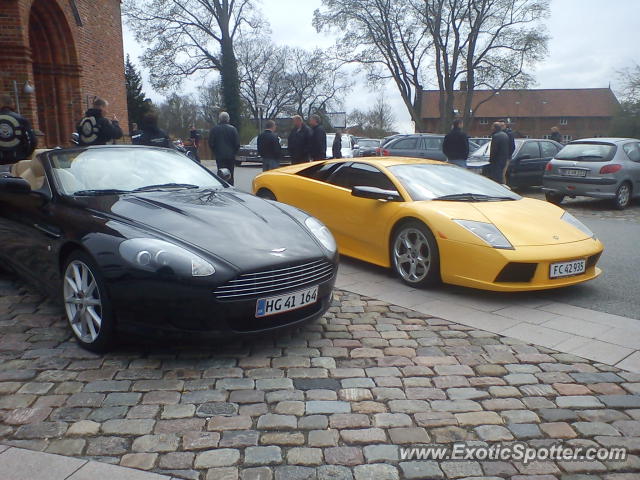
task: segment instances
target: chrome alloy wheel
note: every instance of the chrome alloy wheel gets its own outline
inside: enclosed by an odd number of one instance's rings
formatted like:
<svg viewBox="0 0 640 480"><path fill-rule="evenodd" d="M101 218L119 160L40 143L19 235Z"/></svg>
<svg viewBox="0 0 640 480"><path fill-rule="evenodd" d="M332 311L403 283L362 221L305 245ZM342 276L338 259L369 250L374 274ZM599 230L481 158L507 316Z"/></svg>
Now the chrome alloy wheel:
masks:
<svg viewBox="0 0 640 480"><path fill-rule="evenodd" d="M629 185L627 183L623 183L619 188L617 194L617 202L619 206L623 208L627 206L630 200L630 195L631 193Z"/></svg>
<svg viewBox="0 0 640 480"><path fill-rule="evenodd" d="M64 274L64 283L63 290L66 314L70 325L74 333L82 342L93 343L98 337L102 324L102 303L97 283L89 267L80 260L73 260L67 267Z"/></svg>
<svg viewBox="0 0 640 480"><path fill-rule="evenodd" d="M428 241L424 234L420 230L413 228L407 228L400 233L396 238L393 249L394 261L398 272L404 280L410 283L417 283L423 281L428 274L431 266L431 253Z"/></svg>

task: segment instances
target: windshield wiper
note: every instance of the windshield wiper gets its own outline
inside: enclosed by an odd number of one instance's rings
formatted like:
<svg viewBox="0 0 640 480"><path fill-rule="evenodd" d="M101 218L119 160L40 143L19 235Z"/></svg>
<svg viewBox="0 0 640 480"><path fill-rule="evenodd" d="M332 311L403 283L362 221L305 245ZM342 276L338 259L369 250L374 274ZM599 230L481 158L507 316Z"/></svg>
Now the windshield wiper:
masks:
<svg viewBox="0 0 640 480"><path fill-rule="evenodd" d="M476 193L461 193L457 194L452 194L434 198L433 200L452 201L492 201L511 200L515 200L515 198L508 196L492 196Z"/></svg>
<svg viewBox="0 0 640 480"><path fill-rule="evenodd" d="M128 190L114 189L89 189L87 190L80 190L73 193L73 195L78 196L89 196L110 195L115 195L119 194L132 193Z"/></svg>
<svg viewBox="0 0 640 480"><path fill-rule="evenodd" d="M195 189L200 188L198 185L181 183L164 183L166 184L147 185L149 186L140 187L133 190L135 192L140 192L157 190L170 189Z"/></svg>

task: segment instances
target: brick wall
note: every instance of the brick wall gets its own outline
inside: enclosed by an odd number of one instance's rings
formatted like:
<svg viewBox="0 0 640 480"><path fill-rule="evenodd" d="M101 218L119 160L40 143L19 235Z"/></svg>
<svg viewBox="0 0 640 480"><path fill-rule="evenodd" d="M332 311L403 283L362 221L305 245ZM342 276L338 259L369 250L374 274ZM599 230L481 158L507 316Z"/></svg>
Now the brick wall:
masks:
<svg viewBox="0 0 640 480"><path fill-rule="evenodd" d="M21 112L30 119L36 128L46 130L46 141L50 146L61 143L66 144L77 122L94 96L101 96L110 102L109 114L114 114L121 120L123 128L128 129L120 4L120 0L74 0L81 25L78 25L70 0L3 0L0 4L0 93L13 93L13 81L18 81ZM27 80L36 87L36 95L24 95L23 86Z"/></svg>

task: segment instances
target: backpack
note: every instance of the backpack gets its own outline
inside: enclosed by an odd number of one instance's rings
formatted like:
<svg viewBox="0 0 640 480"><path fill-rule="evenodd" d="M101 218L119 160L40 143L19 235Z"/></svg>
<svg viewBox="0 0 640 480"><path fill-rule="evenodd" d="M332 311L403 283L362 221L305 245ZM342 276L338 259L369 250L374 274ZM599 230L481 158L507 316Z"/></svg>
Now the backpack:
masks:
<svg viewBox="0 0 640 480"><path fill-rule="evenodd" d="M98 138L100 134L101 128L95 116L87 116L82 119L79 124L78 129L80 145L90 145L94 143Z"/></svg>
<svg viewBox="0 0 640 480"><path fill-rule="evenodd" d="M7 152L14 152L26 137L25 132L19 120L7 113L0 113L0 151Z"/></svg>

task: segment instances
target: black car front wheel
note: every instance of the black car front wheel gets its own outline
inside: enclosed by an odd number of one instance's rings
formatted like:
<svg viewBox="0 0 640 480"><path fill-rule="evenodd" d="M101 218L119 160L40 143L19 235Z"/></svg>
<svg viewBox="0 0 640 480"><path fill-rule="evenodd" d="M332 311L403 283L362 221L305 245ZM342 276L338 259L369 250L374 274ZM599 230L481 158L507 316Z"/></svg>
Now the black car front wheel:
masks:
<svg viewBox="0 0 640 480"><path fill-rule="evenodd" d="M274 193L270 190L266 188L261 188L257 193L256 195L261 198L268 200L277 201L277 199Z"/></svg>
<svg viewBox="0 0 640 480"><path fill-rule="evenodd" d="M391 250L392 264L395 272L403 282L413 287L431 287L441 282L439 250L435 238L429 229L419 221L412 221L404 224L397 229L392 239Z"/></svg>
<svg viewBox="0 0 640 480"><path fill-rule="evenodd" d="M631 186L628 182L624 182L618 187L614 201L614 204L617 209L622 210L628 207L631 201L631 195L632 193Z"/></svg>
<svg viewBox="0 0 640 480"><path fill-rule="evenodd" d="M107 351L112 345L114 338L114 319L102 276L94 261L85 253L78 251L72 253L66 260L63 272L63 286L62 290L65 312L71 329L79 344L84 348L91 351L101 353Z"/></svg>
<svg viewBox="0 0 640 480"><path fill-rule="evenodd" d="M564 195L556 193L549 192L545 192L545 199L549 202L555 205L560 205L564 199L565 197Z"/></svg>

